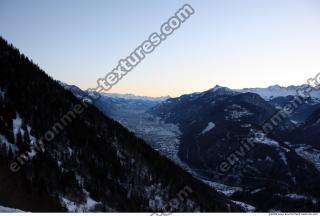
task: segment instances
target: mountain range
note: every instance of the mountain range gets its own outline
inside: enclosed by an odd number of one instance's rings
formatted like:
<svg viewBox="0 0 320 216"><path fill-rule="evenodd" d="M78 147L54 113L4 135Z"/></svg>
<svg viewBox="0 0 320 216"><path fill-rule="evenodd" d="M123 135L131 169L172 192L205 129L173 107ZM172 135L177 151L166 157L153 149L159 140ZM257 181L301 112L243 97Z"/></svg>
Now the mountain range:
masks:
<svg viewBox="0 0 320 216"><path fill-rule="evenodd" d="M69 91L64 89L59 82L55 81L28 58L0 37L0 87L1 91L0 106L0 205L7 207L24 211L39 212L85 212L89 211L108 212L142 212L173 211L177 212L212 211L244 211L239 206L226 197L195 178L170 160L160 154L139 138L120 124L105 115L94 106L77 98Z"/></svg>
<svg viewBox="0 0 320 216"><path fill-rule="evenodd" d="M174 98L170 98L163 101L151 102L147 100L122 99L105 96L100 100L97 106L103 113L118 121L148 143L153 148L173 161L196 178L229 197L232 200L246 204L259 211L309 211L319 209L319 188L318 184L320 172L320 150L316 135L318 131L320 107L318 92L313 92L312 97L302 104L271 133L265 134L263 139L258 138L261 133L262 125L287 105L295 99L296 91L305 86L292 86L288 87L272 86L264 89L260 88L235 90L220 86L216 86L204 92L189 94ZM221 173L218 167L221 163L230 159L230 155L236 156L234 166L226 173ZM252 137L254 148L245 151L241 143Z"/></svg>
<svg viewBox="0 0 320 216"><path fill-rule="evenodd" d="M271 119L288 104L295 100L297 90L306 85L283 87L277 85L264 88L231 89L220 85L206 91L183 95L175 98L163 97L158 98L120 94L102 93L100 99L92 103L82 99L91 95L75 86L54 80L17 49L0 37L0 182L0 207L0 211L67 212L161 212L169 211L180 212L237 212L246 211L269 212L314 212L320 210L320 145L317 138L320 128L320 95L318 91L313 91L310 98L296 108L292 115L285 117L271 132L265 133L262 126Z"/></svg>

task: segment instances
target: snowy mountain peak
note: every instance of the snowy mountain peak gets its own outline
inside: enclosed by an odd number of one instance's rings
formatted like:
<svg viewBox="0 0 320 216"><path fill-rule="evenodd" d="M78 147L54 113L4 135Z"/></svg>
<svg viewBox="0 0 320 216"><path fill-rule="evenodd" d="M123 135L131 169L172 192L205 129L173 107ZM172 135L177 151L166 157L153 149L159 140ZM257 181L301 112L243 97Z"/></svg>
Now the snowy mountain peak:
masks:
<svg viewBox="0 0 320 216"><path fill-rule="evenodd" d="M213 93L221 95L227 94L231 94L235 92L232 89L218 85L217 85L213 88L208 90L207 92Z"/></svg>
<svg viewBox="0 0 320 216"><path fill-rule="evenodd" d="M223 89L227 89L229 88L218 85L215 85L212 89L209 90L213 92Z"/></svg>
<svg viewBox="0 0 320 216"><path fill-rule="evenodd" d="M275 89L286 88L281 86L277 84L276 85L272 85L267 88L271 89Z"/></svg>
<svg viewBox="0 0 320 216"><path fill-rule="evenodd" d="M306 87L308 85L303 85L297 86L291 85L287 87L285 87L278 85L273 85L266 88L260 88L262 87L256 88L247 88L236 90L235 91L242 93L244 93L249 92L258 94L262 97L267 100L270 100L274 98L279 97L293 96L298 94L297 91ZM312 93L311 91L311 96L314 98L320 98L320 93L317 91L313 91Z"/></svg>

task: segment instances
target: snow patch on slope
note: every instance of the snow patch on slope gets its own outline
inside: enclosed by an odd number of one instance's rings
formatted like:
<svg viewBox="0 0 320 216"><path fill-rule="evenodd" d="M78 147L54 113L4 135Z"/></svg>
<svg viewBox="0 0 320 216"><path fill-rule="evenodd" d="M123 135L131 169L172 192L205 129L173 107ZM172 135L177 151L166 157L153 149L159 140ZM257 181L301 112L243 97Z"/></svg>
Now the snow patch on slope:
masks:
<svg viewBox="0 0 320 216"><path fill-rule="evenodd" d="M307 196L303 194L290 193L288 194L283 195L281 194L274 194L279 197L283 197L288 199L296 201L301 200L310 201L314 204L315 204L319 203L319 199L316 198L311 196Z"/></svg>
<svg viewBox="0 0 320 216"><path fill-rule="evenodd" d="M12 153L16 153L19 149L18 148L15 144L10 143L4 135L0 134L0 145L5 145L7 152L9 152L11 150Z"/></svg>
<svg viewBox="0 0 320 216"><path fill-rule="evenodd" d="M0 96L2 99L3 101L5 98L5 96L6 92L0 88Z"/></svg>
<svg viewBox="0 0 320 216"><path fill-rule="evenodd" d="M227 113L225 117L225 120L233 120L240 121L240 118L245 117L243 116L254 115L248 111L248 110L241 106L236 104L232 104L234 105L228 107L223 111Z"/></svg>
<svg viewBox="0 0 320 216"><path fill-rule="evenodd" d="M299 145L299 147L295 149L295 151L299 156L313 164L317 169L318 170L320 171L320 151L316 149L315 150L312 146L306 145Z"/></svg>
<svg viewBox="0 0 320 216"><path fill-rule="evenodd" d="M32 135L32 128L28 125L26 125L26 130L22 129L23 125L23 120L20 116L19 113L16 113L16 118L12 120L13 122L13 129L12 127L14 138L14 143L10 143L6 137L4 135L0 134L0 145L5 145L8 153L10 149L13 154L14 154L20 150L16 144L17 140L17 135L20 133L22 137L23 140L24 138L25 133L27 133L29 138L30 138L30 148L28 152L25 153L28 154L30 160L31 159L35 157L37 153L35 147L37 140L37 138Z"/></svg>
<svg viewBox="0 0 320 216"><path fill-rule="evenodd" d="M246 212L254 212L256 209L254 206L247 204L243 202L237 201L233 201L233 200L231 201L238 205Z"/></svg>
<svg viewBox="0 0 320 216"><path fill-rule="evenodd" d="M24 212L18 209L15 209L6 207L0 206L0 212L3 213L21 213Z"/></svg>
<svg viewBox="0 0 320 216"><path fill-rule="evenodd" d="M318 202L319 201L315 199L315 198L299 194L291 193L292 194L287 194L284 196L293 200L311 200L313 204L317 204Z"/></svg>
<svg viewBox="0 0 320 216"><path fill-rule="evenodd" d="M211 122L209 122L205 129L201 132L202 135L208 132L214 128L215 127L215 123Z"/></svg>
<svg viewBox="0 0 320 216"><path fill-rule="evenodd" d="M269 138L262 132L251 130L254 134L254 140L252 140L256 143L267 145L273 147L280 147L278 142L270 138Z"/></svg>
<svg viewBox="0 0 320 216"><path fill-rule="evenodd" d="M248 128L252 127L252 125L247 123L248 124L244 124L240 126L243 128Z"/></svg>
<svg viewBox="0 0 320 216"><path fill-rule="evenodd" d="M235 187L226 185L219 183L206 180L201 180L205 183L212 188L225 195L228 196L228 197L233 195L234 193L243 191L243 189L239 187ZM199 179L201 179L200 177Z"/></svg>
<svg viewBox="0 0 320 216"><path fill-rule="evenodd" d="M27 131L30 139L30 143L31 147L29 151L28 152L29 159L33 159L36 156L37 152L35 146L37 142L37 138L35 137L31 134L32 129L28 124L27 126ZM44 151L43 149L40 150Z"/></svg>
<svg viewBox="0 0 320 216"><path fill-rule="evenodd" d="M66 207L69 213L70 212L88 212L92 211L97 204L100 204L90 197L89 191L88 193L84 188L83 191L85 195L85 202L80 204L70 200L64 197L62 197L60 198L62 205Z"/></svg>
<svg viewBox="0 0 320 216"><path fill-rule="evenodd" d="M249 193L251 194L255 194L260 192L266 189L264 186L263 188L259 188L254 190Z"/></svg>
<svg viewBox="0 0 320 216"><path fill-rule="evenodd" d="M18 133L20 132L22 136L22 138L25 132L21 127L22 127L22 120L19 114L17 112L16 117L17 118L13 119L13 130L15 141L16 141Z"/></svg>
<svg viewBox="0 0 320 216"><path fill-rule="evenodd" d="M283 161L285 165L288 165L287 158L284 152L279 152L280 157L282 161Z"/></svg>

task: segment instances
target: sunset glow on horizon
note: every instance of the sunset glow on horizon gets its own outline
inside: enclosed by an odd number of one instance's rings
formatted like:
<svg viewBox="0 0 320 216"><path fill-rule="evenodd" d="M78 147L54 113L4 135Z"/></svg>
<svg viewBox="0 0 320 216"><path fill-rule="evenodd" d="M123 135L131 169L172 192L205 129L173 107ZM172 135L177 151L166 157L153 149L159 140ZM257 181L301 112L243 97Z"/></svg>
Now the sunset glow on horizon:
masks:
<svg viewBox="0 0 320 216"><path fill-rule="evenodd" d="M277 84L284 86L305 84L309 78L320 72L320 2L316 0L277 0L265 1L245 0L241 1L223 0L187 1L196 11L194 15L162 43L137 66L112 88L111 93L128 93L147 96L177 96L188 93L204 91L218 85L236 89L248 87L266 87ZM46 1L34 0L22 2L17 0L1 0L0 5L0 34L54 78L66 83L76 85L83 89L96 87L96 79L106 76L117 64L119 60L127 56L154 32L159 31L161 24L169 19L185 2L180 0L150 1L143 0L135 2L123 1L74 1Z"/></svg>

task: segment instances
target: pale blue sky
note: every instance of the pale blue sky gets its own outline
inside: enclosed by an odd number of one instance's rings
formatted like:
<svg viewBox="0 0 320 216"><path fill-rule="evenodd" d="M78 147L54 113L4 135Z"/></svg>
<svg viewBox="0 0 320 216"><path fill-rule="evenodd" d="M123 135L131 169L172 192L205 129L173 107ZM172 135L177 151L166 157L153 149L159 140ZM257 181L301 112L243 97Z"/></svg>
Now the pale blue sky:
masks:
<svg viewBox="0 0 320 216"><path fill-rule="evenodd" d="M233 88L252 87L263 87L274 84L287 85L305 83L307 79L320 71L320 0L191 0L187 2L178 0L149 1L145 0L128 1L120 0L54 0L31 0L27 1L15 0L0 0L0 35L17 47L54 78L70 84L75 84L83 88L95 87L97 78L103 77L117 65L118 60L127 56L152 33L159 30L161 24L174 14L183 4L188 3L195 9L196 13L165 41L137 67L114 87L112 92L128 93L153 96L167 95L176 96L180 94L206 90L217 84Z"/></svg>

